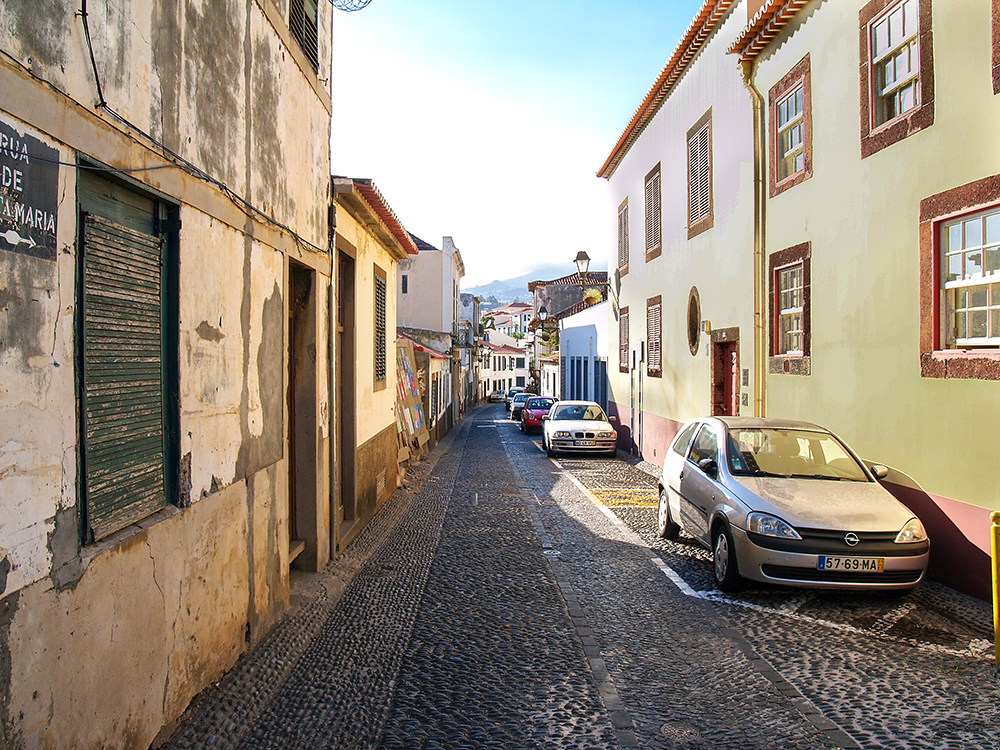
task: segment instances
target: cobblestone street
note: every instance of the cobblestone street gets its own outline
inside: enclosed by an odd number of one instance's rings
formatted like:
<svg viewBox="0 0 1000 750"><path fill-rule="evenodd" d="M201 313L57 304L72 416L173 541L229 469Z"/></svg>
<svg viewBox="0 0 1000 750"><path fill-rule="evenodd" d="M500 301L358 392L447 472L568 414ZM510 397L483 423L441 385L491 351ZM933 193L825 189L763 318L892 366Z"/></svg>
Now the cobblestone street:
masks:
<svg viewBox="0 0 1000 750"><path fill-rule="evenodd" d="M993 664L989 607L928 583L901 600L753 588L735 598L714 595L705 554L684 538L669 543L654 536L655 486L650 467L603 459L552 461L505 416L502 405L475 409L407 478L408 487L396 492L352 546L321 574L295 576L291 609L280 625L221 681L194 701L165 748L578 748L1000 748L1000 682Z"/></svg>

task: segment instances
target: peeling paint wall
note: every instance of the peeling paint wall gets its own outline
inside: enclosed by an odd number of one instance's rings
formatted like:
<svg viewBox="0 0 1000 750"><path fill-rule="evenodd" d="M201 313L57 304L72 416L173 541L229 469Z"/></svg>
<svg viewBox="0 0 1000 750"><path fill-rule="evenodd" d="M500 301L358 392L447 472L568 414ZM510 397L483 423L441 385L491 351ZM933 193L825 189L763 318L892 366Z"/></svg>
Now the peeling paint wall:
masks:
<svg viewBox="0 0 1000 750"><path fill-rule="evenodd" d="M319 288L329 285L326 224L329 175L329 74L314 73L285 24L287 9L267 0L185 1L124 0L90 4L87 17L95 64L91 60L79 4L11 0L0 7L0 134L0 159L17 164L20 138L48 154L54 242L41 250L0 228L0 741L3 747L146 748L191 700L268 632L288 605L288 555L287 270L289 256L315 269ZM78 318L78 158L109 165L127 190L169 207L180 219L167 253L176 253L176 326L164 329L176 350L176 417L168 417L167 430L177 432L177 457L169 467L178 491L167 507L92 545L81 529L80 392L76 329ZM320 6L320 64L329 67L330 10ZM317 413L328 417L326 345L322 345ZM7 201L27 203L16 185L0 185L0 221ZM329 537L329 510L318 515L320 536ZM326 500L330 487L324 478L314 492ZM317 341L328 331L320 315ZM324 449L330 432L321 424Z"/></svg>

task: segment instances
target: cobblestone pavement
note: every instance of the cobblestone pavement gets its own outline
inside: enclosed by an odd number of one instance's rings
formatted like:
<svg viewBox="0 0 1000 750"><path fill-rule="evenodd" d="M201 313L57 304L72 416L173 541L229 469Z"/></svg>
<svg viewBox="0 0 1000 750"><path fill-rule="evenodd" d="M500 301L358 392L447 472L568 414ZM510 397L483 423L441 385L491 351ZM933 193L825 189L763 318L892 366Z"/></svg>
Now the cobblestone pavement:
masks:
<svg viewBox="0 0 1000 750"><path fill-rule="evenodd" d="M500 405L475 409L410 476L411 487L394 493L349 549L320 574L296 576L290 611L277 628L216 685L195 701L164 746L171 748L442 748L457 749L612 748L999 748L1000 683L990 660L992 624L982 605L930 584L900 600L756 588L731 598L714 594L706 555L686 539L668 542L655 538L655 469L621 460L569 459L552 462L505 417Z"/></svg>

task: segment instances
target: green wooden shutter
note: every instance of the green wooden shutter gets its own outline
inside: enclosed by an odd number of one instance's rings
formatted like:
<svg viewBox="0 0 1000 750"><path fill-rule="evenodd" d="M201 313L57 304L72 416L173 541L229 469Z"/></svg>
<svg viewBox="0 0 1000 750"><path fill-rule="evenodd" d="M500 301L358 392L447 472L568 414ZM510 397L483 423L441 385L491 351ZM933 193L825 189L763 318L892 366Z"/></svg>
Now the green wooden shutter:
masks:
<svg viewBox="0 0 1000 750"><path fill-rule="evenodd" d="M98 216L84 214L84 260L83 367L84 487L88 522L95 539L103 538L167 505L165 486L163 393L162 282L161 264L163 245L160 237L137 232Z"/></svg>

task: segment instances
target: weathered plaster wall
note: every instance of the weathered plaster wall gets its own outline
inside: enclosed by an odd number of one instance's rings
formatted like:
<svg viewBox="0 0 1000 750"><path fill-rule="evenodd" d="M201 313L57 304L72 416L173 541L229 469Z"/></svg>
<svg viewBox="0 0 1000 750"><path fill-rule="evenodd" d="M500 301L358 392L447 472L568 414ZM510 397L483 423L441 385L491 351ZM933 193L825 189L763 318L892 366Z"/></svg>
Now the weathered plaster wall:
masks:
<svg viewBox="0 0 1000 750"><path fill-rule="evenodd" d="M0 559L9 568L0 596L50 576L56 561L49 540L55 534L57 513L74 505L76 465L73 316L75 268L75 184L71 173L59 171L59 194L68 198L59 204L55 260L48 260L13 251L5 244L0 251L0 460ZM57 146L40 132L0 113L0 120L17 133ZM68 158L67 151L56 151Z"/></svg>
<svg viewBox="0 0 1000 750"><path fill-rule="evenodd" d="M329 94L290 37L279 9L269 0L231 0L221 3L135 0L89 6L97 71L95 78L77 5L17 0L0 5L0 121L57 150L57 249L53 260L11 252L0 243L0 625L0 726L5 747L143 748L205 687L275 623L288 601L288 491L285 399L286 257L292 254L328 275L329 262L313 251L326 249ZM77 202L75 161L80 154L108 164L180 208L178 330L179 376L180 489L178 503L95 545L82 546L79 524L77 406L75 351ZM320 58L329 64L329 9L321 6ZM320 413L328 414L326 367L322 368ZM109 110L130 124L96 107L98 79Z"/></svg>
<svg viewBox="0 0 1000 750"><path fill-rule="evenodd" d="M9 716L18 716L16 735L28 746L91 748L148 746L163 721L182 710L200 687L232 665L244 648L248 578L247 562L240 550L246 545L247 525L244 485L236 485L181 514L176 514L133 535L94 558L76 587L62 591L41 585L22 590L9 632L11 659Z"/></svg>

